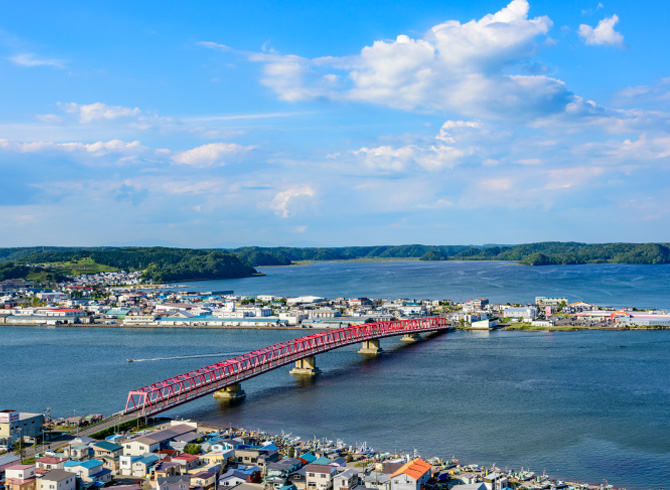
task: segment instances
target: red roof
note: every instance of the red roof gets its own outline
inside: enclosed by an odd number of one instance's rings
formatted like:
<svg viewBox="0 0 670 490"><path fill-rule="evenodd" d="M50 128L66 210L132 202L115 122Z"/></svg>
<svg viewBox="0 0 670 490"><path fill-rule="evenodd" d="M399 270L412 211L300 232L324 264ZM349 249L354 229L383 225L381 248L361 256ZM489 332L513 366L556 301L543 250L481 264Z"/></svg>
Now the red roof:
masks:
<svg viewBox="0 0 670 490"><path fill-rule="evenodd" d="M173 460L194 461L199 459L199 457L197 456L186 453L182 453L177 456L173 456L172 459Z"/></svg>
<svg viewBox="0 0 670 490"><path fill-rule="evenodd" d="M69 460L69 458L49 457L44 457L34 460L38 462L46 464L58 464Z"/></svg>
<svg viewBox="0 0 670 490"><path fill-rule="evenodd" d="M409 462L402 466L402 467L390 476L393 477L403 473L409 476L415 480L420 479L425 473L431 469L431 465L428 463L420 459L416 459Z"/></svg>
<svg viewBox="0 0 670 490"><path fill-rule="evenodd" d="M75 308L61 308L57 309L47 308L39 308L37 309L42 311L61 312L78 312L83 311L83 310Z"/></svg>

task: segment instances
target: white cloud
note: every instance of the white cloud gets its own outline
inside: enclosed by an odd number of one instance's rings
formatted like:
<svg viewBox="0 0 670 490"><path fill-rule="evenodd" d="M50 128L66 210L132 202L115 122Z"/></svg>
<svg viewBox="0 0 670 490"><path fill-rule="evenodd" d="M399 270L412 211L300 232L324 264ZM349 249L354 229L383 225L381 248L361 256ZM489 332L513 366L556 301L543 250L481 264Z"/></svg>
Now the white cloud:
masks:
<svg viewBox="0 0 670 490"><path fill-rule="evenodd" d="M0 139L0 149L22 153L36 153L48 151L83 152L97 156L105 155L111 153L129 154L142 152L149 149L141 145L140 141L126 142L116 139L105 142L101 141L89 144L77 142L63 143L57 143L44 141L26 142L15 142L3 139Z"/></svg>
<svg viewBox="0 0 670 490"><path fill-rule="evenodd" d="M261 83L271 88L282 100L293 101L318 98L374 103L404 110L451 112L477 117L518 118L534 118L563 112L574 97L561 81L544 75L527 76L513 73L529 61L536 51L539 37L545 36L553 23L545 16L530 18L528 0L513 0L499 12L462 24L454 19L435 26L417 39L401 34L394 40L379 40L361 50L359 54L342 57L326 57L311 59L298 56L261 53L244 53L251 60L265 64Z"/></svg>
<svg viewBox="0 0 670 490"><path fill-rule="evenodd" d="M262 207L267 207L273 210L277 216L284 218L288 218L296 214L297 203L301 200L314 197L316 192L309 186L303 186L293 187L276 194L272 201L259 204Z"/></svg>
<svg viewBox="0 0 670 490"><path fill-rule="evenodd" d="M550 170L547 174L548 183L546 184L545 189L552 190L569 189L575 187L588 185L593 178L600 177L604 172L604 168L600 167L586 167L563 168Z"/></svg>
<svg viewBox="0 0 670 490"><path fill-rule="evenodd" d="M21 66L30 67L49 66L59 68L65 68L65 61L58 59L52 59L38 58L36 54L30 53L22 53L14 56L9 57L10 61L16 64Z"/></svg>
<svg viewBox="0 0 670 490"><path fill-rule="evenodd" d="M178 153L172 157L173 161L178 164L197 166L210 166L215 164L224 165L228 159L254 149L254 146L244 146L233 143L210 143L185 151Z"/></svg>
<svg viewBox="0 0 670 490"><path fill-rule="evenodd" d="M231 51L231 48L225 45L219 43L207 41L201 41L203 42L198 42L197 45L211 49L212 49L225 52Z"/></svg>
<svg viewBox="0 0 670 490"><path fill-rule="evenodd" d="M584 41L586 45L597 45L623 47L624 38L623 35L615 31L614 27L619 21L619 17L615 14L610 17L606 17L600 21L595 28L585 24L581 24L578 32L580 36Z"/></svg>
<svg viewBox="0 0 670 490"><path fill-rule="evenodd" d="M407 146L398 148L394 148L390 146L382 146L374 148L370 148L364 147L352 153L363 158L364 163L369 167L375 169L399 171L405 170L408 163L413 159L418 148L414 146Z"/></svg>
<svg viewBox="0 0 670 490"><path fill-rule="evenodd" d="M352 153L361 158L367 167L376 170L400 172L406 170L412 162L425 170L432 171L437 171L448 168L454 168L463 157L474 154L477 148L466 145L457 146L455 137L451 134L455 130L470 130L480 128L480 123L476 121L461 121L449 120L443 124L433 143L425 146L413 145L407 145L400 147L394 147L387 145L372 148L364 147Z"/></svg>
<svg viewBox="0 0 670 490"><path fill-rule="evenodd" d="M81 123L86 123L98 120L113 120L122 117L135 117L139 116L141 112L139 108L131 108L120 106L110 106L99 102L91 104L83 105L75 103L60 103L66 113L70 113L77 114Z"/></svg>
<svg viewBox="0 0 670 490"><path fill-rule="evenodd" d="M59 123L62 121L62 117L59 116L54 114L37 114L35 117L39 120L46 123Z"/></svg>

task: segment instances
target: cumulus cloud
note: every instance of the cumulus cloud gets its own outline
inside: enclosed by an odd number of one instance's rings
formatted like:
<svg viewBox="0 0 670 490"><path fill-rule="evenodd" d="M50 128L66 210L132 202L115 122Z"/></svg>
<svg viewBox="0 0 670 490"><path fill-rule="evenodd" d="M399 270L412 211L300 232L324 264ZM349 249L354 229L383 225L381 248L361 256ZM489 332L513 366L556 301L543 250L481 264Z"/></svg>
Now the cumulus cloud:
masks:
<svg viewBox="0 0 670 490"><path fill-rule="evenodd" d="M464 23L452 19L435 26L417 39L401 33L393 40L379 40L361 49L360 53L341 57L330 56L312 59L291 54L283 55L268 53L244 53L249 59L264 64L261 82L276 93L281 100L292 101L320 98L373 103L408 111L452 112L472 117L489 117L510 119L535 118L563 112L574 97L561 81L545 75L514 74L530 62L541 39L545 37L553 23L547 16L530 17L528 0L512 0L506 7L495 13Z"/></svg>
<svg viewBox="0 0 670 490"><path fill-rule="evenodd" d="M9 57L9 60L18 65L26 67L32 67L47 66L59 68L65 68L65 61L58 59L51 59L41 58L36 55L32 53L22 53Z"/></svg>
<svg viewBox="0 0 670 490"><path fill-rule="evenodd" d="M622 34L614 30L614 26L619 22L619 17L615 14L610 17L606 17L600 21L595 28L585 24L580 24L578 32L579 36L583 39L586 45L597 45L623 47L624 38Z"/></svg>
<svg viewBox="0 0 670 490"><path fill-rule="evenodd" d="M249 151L255 148L255 146L244 146L233 143L210 143L185 151L176 154L172 159L175 163L179 164L197 166L210 166L215 164L224 165L228 159L239 155Z"/></svg>
<svg viewBox="0 0 670 490"><path fill-rule="evenodd" d="M479 128L481 123L474 121L463 121L449 120L443 124L433 143L428 145L408 145L397 147L386 145L372 148L364 147L352 153L361 158L367 167L375 170L400 172L407 169L412 162L424 170L435 171L455 167L464 156L472 155L477 150L473 147L466 145L459 146L453 134L453 130L469 130Z"/></svg>
<svg viewBox="0 0 670 490"><path fill-rule="evenodd" d="M288 218L296 214L297 203L306 198L311 198L315 196L314 190L307 185L289 188L276 194L274 198L269 202L261 203L261 207L267 207L273 210L277 216L284 218Z"/></svg>
<svg viewBox="0 0 670 490"><path fill-rule="evenodd" d="M87 123L99 120L113 120L122 117L137 117L141 112L139 108L132 108L120 106L111 106L99 102L84 105L75 103L60 103L59 105L63 108L65 112L78 115L80 122Z"/></svg>

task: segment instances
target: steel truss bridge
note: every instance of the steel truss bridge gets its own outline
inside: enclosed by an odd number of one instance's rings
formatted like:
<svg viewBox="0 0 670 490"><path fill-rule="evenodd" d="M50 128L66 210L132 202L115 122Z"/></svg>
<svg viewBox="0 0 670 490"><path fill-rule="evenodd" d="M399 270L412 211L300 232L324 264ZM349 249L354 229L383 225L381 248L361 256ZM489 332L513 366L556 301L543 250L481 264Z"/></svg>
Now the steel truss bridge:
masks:
<svg viewBox="0 0 670 490"><path fill-rule="evenodd" d="M130 391L124 412L124 416L148 417L170 409L231 386L277 368L335 349L360 342L372 341L392 336L418 334L423 332L444 331L450 328L445 318L434 317L392 321L365 324L330 330L271 345L251 352Z"/></svg>

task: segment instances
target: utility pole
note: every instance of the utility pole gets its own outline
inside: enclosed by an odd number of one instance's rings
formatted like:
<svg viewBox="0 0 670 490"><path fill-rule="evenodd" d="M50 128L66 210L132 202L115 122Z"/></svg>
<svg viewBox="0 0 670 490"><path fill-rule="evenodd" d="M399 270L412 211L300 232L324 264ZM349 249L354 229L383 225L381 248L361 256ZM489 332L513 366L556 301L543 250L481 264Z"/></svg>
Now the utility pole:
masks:
<svg viewBox="0 0 670 490"><path fill-rule="evenodd" d="M22 432L22 428L18 426L19 438L19 449L21 464L23 463L24 457L24 444Z"/></svg>

